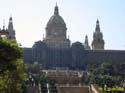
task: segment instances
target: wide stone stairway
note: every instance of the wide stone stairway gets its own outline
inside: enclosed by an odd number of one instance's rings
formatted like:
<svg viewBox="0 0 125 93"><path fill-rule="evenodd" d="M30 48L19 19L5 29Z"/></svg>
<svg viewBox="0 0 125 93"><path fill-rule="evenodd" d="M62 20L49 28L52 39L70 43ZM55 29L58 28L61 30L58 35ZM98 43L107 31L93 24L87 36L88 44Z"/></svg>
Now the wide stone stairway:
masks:
<svg viewBox="0 0 125 93"><path fill-rule="evenodd" d="M101 93L99 92L97 87L93 85L90 86L92 87L88 86L74 86L64 85L54 86L48 87L48 85L44 86L29 86L27 89L27 93Z"/></svg>

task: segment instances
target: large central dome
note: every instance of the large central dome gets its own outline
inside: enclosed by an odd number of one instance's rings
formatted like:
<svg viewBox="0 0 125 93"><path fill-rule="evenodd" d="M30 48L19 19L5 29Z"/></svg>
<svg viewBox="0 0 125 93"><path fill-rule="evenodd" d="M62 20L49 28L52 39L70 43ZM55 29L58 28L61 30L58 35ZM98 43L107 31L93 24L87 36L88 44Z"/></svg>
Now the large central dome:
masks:
<svg viewBox="0 0 125 93"><path fill-rule="evenodd" d="M63 19L59 14L58 6L56 5L54 9L54 15L51 16L47 24L46 29L46 40L66 40L66 29L67 31L66 25Z"/></svg>
<svg viewBox="0 0 125 93"><path fill-rule="evenodd" d="M47 27L52 25L56 24L64 26L66 26L64 21L62 17L58 15L53 15L49 20L47 24Z"/></svg>
<svg viewBox="0 0 125 93"><path fill-rule="evenodd" d="M54 11L54 15L52 16L51 17L48 22L47 25L47 27L52 25L56 24L64 26L66 26L64 21L62 17L59 15L58 6L56 4Z"/></svg>

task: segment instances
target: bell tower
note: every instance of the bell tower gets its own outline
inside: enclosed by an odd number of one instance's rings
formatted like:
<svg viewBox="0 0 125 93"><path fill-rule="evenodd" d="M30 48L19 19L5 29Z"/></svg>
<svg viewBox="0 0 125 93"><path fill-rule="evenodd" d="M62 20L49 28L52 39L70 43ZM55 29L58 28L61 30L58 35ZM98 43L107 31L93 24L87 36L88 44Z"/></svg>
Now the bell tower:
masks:
<svg viewBox="0 0 125 93"><path fill-rule="evenodd" d="M88 36L86 34L85 39L84 46L86 50L89 50L90 48L88 40Z"/></svg>
<svg viewBox="0 0 125 93"><path fill-rule="evenodd" d="M9 34L8 38L11 39L12 39L16 40L15 33L15 31L13 27L13 21L11 16L9 19L8 30Z"/></svg>
<svg viewBox="0 0 125 93"><path fill-rule="evenodd" d="M5 22L3 20L3 29L0 29L0 38L4 38L9 39L8 36L9 36L9 32L8 32L6 28L5 30Z"/></svg>
<svg viewBox="0 0 125 93"><path fill-rule="evenodd" d="M93 34L92 48L92 49L97 50L104 50L104 45L105 43L103 39L103 35L101 31L100 30L99 20L97 18L95 31Z"/></svg>
<svg viewBox="0 0 125 93"><path fill-rule="evenodd" d="M15 34L15 30L13 28L13 24L12 17L10 17L9 20L8 28L6 30L5 28L5 24L3 24L3 29L1 30L0 28L0 37L3 37L8 39L9 40L16 40Z"/></svg>

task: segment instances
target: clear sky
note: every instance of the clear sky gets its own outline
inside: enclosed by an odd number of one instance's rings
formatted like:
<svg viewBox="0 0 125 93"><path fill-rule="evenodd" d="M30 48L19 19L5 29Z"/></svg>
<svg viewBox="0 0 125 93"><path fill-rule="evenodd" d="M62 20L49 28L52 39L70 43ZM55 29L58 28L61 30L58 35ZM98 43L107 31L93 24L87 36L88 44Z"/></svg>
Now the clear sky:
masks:
<svg viewBox="0 0 125 93"><path fill-rule="evenodd" d="M7 28L8 24L8 21L10 16L14 17L13 18L14 29L16 30L16 36L18 43L20 43L25 47L32 47L35 41L42 40L43 36L44 33L45 35L45 28L47 23L49 19L53 14L54 8L57 1L57 3L59 7L59 12L60 14L63 18L66 23L68 30L67 28L67 32L70 36L70 39L72 42L79 41L83 43L84 41L85 36L87 33L89 40L89 41L90 46L92 41L93 35L93 31L94 33L97 18L99 19L100 23L101 30L103 33L104 38L105 42L105 49L121 49L125 50L125 0L0 0L0 25L2 29L3 24L3 20L5 20L5 24Z"/></svg>

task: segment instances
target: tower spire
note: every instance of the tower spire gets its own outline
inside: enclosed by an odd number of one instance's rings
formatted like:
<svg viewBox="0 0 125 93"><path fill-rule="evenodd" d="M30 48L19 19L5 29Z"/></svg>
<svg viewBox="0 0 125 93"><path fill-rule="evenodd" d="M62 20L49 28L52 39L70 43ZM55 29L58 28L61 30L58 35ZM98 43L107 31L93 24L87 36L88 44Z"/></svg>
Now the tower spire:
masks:
<svg viewBox="0 0 125 93"><path fill-rule="evenodd" d="M56 1L56 5L54 9L54 15L59 15L58 6L57 7L57 3Z"/></svg>
<svg viewBox="0 0 125 93"><path fill-rule="evenodd" d="M100 50L104 50L104 45L105 43L103 39L103 34L100 30L99 20L97 18L95 31L93 34L92 48L93 49Z"/></svg>
<svg viewBox="0 0 125 93"><path fill-rule="evenodd" d="M12 16L10 16L9 21L10 22L12 22Z"/></svg>
<svg viewBox="0 0 125 93"><path fill-rule="evenodd" d="M85 39L85 44L89 45L88 44L88 36L86 34Z"/></svg>
<svg viewBox="0 0 125 93"><path fill-rule="evenodd" d="M98 18L97 18L95 31L98 32L100 32L100 27Z"/></svg>
<svg viewBox="0 0 125 93"><path fill-rule="evenodd" d="M13 28L13 22L12 17L11 15L9 19L8 30L9 34L9 38L12 39L16 40L15 34L15 30Z"/></svg>
<svg viewBox="0 0 125 93"><path fill-rule="evenodd" d="M84 45L85 49L90 49L89 43L88 40L88 36L86 34L85 39Z"/></svg>
<svg viewBox="0 0 125 93"><path fill-rule="evenodd" d="M13 23L12 16L10 16L9 20L8 29L11 30L9 29L13 30Z"/></svg>
<svg viewBox="0 0 125 93"><path fill-rule="evenodd" d="M3 20L3 30L5 30L5 20Z"/></svg>

